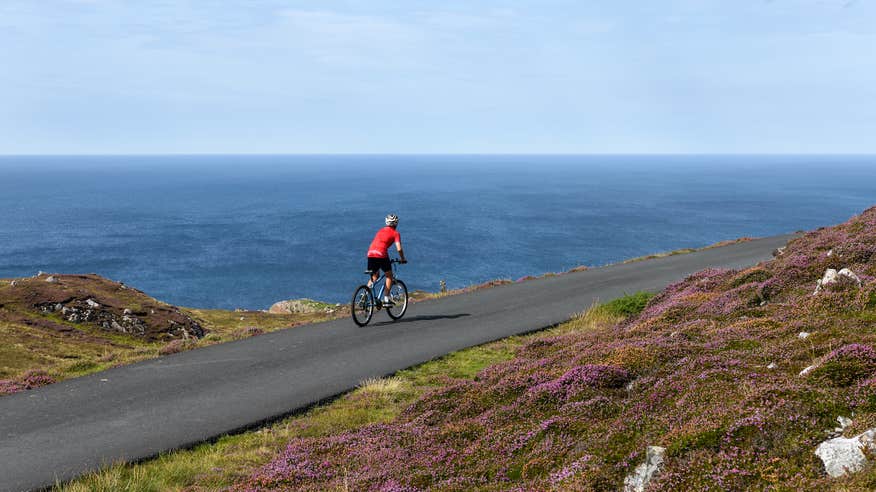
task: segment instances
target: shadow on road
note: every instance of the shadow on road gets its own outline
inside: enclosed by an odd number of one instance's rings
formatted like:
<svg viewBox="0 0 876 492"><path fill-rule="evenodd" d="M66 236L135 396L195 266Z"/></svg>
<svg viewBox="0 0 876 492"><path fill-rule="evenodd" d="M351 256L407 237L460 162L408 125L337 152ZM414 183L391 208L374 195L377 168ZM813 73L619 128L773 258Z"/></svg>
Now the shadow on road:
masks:
<svg viewBox="0 0 876 492"><path fill-rule="evenodd" d="M374 324L374 326L381 326L409 322L434 320L453 319L470 316L470 313L458 313L460 314L436 315L422 315L402 318L401 320L395 321L389 320Z"/></svg>

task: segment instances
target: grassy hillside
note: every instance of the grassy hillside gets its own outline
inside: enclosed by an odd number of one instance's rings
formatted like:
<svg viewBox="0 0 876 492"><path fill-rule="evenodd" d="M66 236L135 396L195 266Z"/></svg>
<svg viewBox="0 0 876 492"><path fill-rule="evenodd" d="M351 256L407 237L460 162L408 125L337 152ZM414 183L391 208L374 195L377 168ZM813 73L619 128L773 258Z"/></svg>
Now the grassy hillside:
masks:
<svg viewBox="0 0 876 492"><path fill-rule="evenodd" d="M839 434L853 436L876 426L876 209L871 209L844 224L811 232L793 242L774 260L744 271L706 270L672 286L650 301L642 313L626 322L534 338L516 350L514 358L485 368L472 379L448 379L442 386L422 396L389 421L323 435L292 437L280 454L234 486L239 490L617 490L644 459L647 446L665 447L665 461L649 485L654 490L820 490L876 490L876 470L871 466L843 478L829 478L814 449L827 438ZM826 269L850 269L858 277L845 277L814 292ZM837 429L838 416L851 419L846 429Z"/></svg>

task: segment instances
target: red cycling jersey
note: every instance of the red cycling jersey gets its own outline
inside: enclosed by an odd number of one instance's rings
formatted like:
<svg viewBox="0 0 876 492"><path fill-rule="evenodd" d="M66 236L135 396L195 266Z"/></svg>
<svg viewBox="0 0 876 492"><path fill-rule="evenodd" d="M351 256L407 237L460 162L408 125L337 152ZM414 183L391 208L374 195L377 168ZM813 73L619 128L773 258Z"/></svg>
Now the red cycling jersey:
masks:
<svg viewBox="0 0 876 492"><path fill-rule="evenodd" d="M400 236L397 230L388 226L379 230L375 236L368 250L367 257L372 258L388 258L388 250L391 245L396 242L400 242Z"/></svg>

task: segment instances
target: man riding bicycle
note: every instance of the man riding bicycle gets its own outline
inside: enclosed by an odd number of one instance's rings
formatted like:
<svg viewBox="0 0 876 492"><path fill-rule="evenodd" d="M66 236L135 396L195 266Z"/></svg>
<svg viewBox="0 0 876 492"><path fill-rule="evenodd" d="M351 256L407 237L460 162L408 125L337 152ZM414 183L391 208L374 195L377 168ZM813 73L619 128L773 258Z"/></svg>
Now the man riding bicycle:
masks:
<svg viewBox="0 0 876 492"><path fill-rule="evenodd" d="M397 228L399 219L397 215L393 214L389 214L385 218L386 227L379 230L376 234L367 252L367 270L372 272L371 277L368 283L369 288L373 287L373 282L378 279L380 269L385 273L385 286L384 295L382 301L382 305L392 305L393 303L389 295L394 277L393 276L392 267L388 252L390 246L394 244L399 254L401 263L407 263L401 244L400 237Z"/></svg>

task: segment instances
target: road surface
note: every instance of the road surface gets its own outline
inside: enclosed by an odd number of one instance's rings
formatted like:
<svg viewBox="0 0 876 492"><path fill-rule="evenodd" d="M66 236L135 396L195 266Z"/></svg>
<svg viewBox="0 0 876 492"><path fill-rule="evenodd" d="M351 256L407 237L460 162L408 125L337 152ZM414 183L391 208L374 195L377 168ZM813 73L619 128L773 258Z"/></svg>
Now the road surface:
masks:
<svg viewBox="0 0 876 492"><path fill-rule="evenodd" d="M403 320L392 324L384 312L377 312L371 325L359 329L349 318L299 327L150 360L0 398L0 491L37 489L68 480L109 463L144 459L165 451L185 447L266 422L347 391L366 378L383 376L469 346L548 327L566 321L598 300L604 301L641 290L656 291L668 284L706 267L742 268L770 258L771 252L794 236L789 235L768 238L687 254L612 266L513 284L412 304Z"/></svg>

